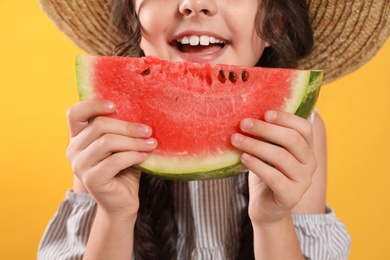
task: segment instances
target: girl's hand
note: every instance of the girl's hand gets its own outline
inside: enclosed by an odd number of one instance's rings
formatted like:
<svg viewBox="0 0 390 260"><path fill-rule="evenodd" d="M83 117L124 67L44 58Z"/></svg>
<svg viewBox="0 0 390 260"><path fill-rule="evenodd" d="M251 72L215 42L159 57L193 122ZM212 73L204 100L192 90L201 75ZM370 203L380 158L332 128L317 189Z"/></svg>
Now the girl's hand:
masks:
<svg viewBox="0 0 390 260"><path fill-rule="evenodd" d="M232 135L232 145L243 151L241 161L246 165L249 170L249 189L250 195L249 210L249 215L253 223L273 223L278 221L290 214L292 209L296 206L310 186L312 182L312 178L317 166L317 162L314 154L312 126L307 120L288 113L276 111L268 111L265 115L265 120L244 119L240 124L240 128L246 135L237 133Z"/></svg>
<svg viewBox="0 0 390 260"><path fill-rule="evenodd" d="M91 100L78 103L69 108L67 115L68 119L68 125L71 137L69 146L67 150L67 158L71 165L74 173L77 178L98 203L100 209L105 211L108 215L118 215L132 217L136 214L139 206L138 193L140 173L128 167L144 161L147 157L147 153L153 150L157 145L156 139L151 138L152 131L150 127L143 124L127 122L107 117L101 116L114 112L115 108L114 104L108 101Z"/></svg>

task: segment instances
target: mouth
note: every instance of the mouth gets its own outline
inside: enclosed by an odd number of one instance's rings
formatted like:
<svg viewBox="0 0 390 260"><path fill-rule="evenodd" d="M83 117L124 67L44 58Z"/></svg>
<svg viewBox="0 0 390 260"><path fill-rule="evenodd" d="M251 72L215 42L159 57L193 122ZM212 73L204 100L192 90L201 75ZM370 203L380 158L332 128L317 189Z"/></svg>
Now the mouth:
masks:
<svg viewBox="0 0 390 260"><path fill-rule="evenodd" d="M187 35L180 38L176 39L173 43L177 48L180 52L192 54L204 54L204 55L216 53L220 51L224 48L227 43L225 41L212 36L204 35L199 36L197 35Z"/></svg>

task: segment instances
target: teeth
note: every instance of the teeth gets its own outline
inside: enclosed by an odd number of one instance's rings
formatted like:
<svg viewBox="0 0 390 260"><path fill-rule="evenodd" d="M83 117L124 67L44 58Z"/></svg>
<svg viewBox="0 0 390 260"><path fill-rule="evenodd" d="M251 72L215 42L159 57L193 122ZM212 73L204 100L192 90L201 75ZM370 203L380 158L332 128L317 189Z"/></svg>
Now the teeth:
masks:
<svg viewBox="0 0 390 260"><path fill-rule="evenodd" d="M185 36L185 37L182 38L181 43L184 44L189 44L190 43L190 39L189 38Z"/></svg>
<svg viewBox="0 0 390 260"><path fill-rule="evenodd" d="M200 45L204 46L208 46L209 44L220 43L224 43L224 41L217 39L214 37L205 35L199 36L201 37L194 35L190 36L184 36L183 38L176 40L182 44L189 44L192 46L196 46L200 44Z"/></svg>
<svg viewBox="0 0 390 260"><path fill-rule="evenodd" d="M195 36L191 36L190 39L190 45L193 46L200 44L199 43L199 37Z"/></svg>
<svg viewBox="0 0 390 260"><path fill-rule="evenodd" d="M208 36L202 35L200 38L200 45L207 46L210 44L210 38Z"/></svg>

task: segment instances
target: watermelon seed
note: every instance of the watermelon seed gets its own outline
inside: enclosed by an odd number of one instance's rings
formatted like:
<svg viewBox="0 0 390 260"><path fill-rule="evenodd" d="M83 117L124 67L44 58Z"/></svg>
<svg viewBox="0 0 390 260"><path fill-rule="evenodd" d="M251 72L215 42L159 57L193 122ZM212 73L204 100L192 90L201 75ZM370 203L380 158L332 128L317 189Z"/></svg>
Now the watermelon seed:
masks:
<svg viewBox="0 0 390 260"><path fill-rule="evenodd" d="M248 74L246 70L243 70L242 75L241 74L242 79L244 82L247 81L248 77Z"/></svg>
<svg viewBox="0 0 390 260"><path fill-rule="evenodd" d="M219 74L218 78L221 83L224 83L226 80L225 75L222 69L219 70Z"/></svg>
<svg viewBox="0 0 390 260"><path fill-rule="evenodd" d="M224 73L222 69L220 69L219 73L220 77L224 79L225 77Z"/></svg>
<svg viewBox="0 0 390 260"><path fill-rule="evenodd" d="M147 69L141 73L144 75L149 75L150 73L150 69L149 68Z"/></svg>
<svg viewBox="0 0 390 260"><path fill-rule="evenodd" d="M235 73L231 71L230 73L229 71L229 80L234 83L235 82L237 81L237 77Z"/></svg>

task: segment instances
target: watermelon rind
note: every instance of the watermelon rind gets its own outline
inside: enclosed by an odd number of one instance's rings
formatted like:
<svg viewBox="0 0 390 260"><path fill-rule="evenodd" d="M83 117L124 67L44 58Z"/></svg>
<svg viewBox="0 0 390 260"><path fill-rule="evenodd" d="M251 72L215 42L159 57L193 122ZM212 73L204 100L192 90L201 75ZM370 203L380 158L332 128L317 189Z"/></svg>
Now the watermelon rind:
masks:
<svg viewBox="0 0 390 260"><path fill-rule="evenodd" d="M160 177L164 179L171 180L189 181L196 180L208 180L225 178L238 175L247 171L246 165L245 167L241 162L229 166L206 172L202 171L200 172L178 173L159 172L157 171L148 169L138 165L132 167L136 169L146 173Z"/></svg>
<svg viewBox="0 0 390 260"><path fill-rule="evenodd" d="M186 158L186 164L182 164L183 158L179 156L171 156L168 161L165 156L161 156L153 154L149 154L148 160L146 160L135 167L145 172L163 177L163 178L179 180L208 179L213 179L235 175L246 170L245 166L240 161L240 153L236 149L216 155L210 155L206 158ZM199 162L202 161L201 167L199 167ZM171 167L174 165L178 167Z"/></svg>
<svg viewBox="0 0 390 260"><path fill-rule="evenodd" d="M310 74L309 81L306 89L305 94L298 108L293 112L294 114L303 118L308 118L312 113L317 100L319 96L323 77L323 72L321 71L311 71Z"/></svg>
<svg viewBox="0 0 390 260"><path fill-rule="evenodd" d="M92 56L88 56L78 55L76 57L76 70L77 86L79 98L81 100L85 100L94 99L95 97L92 86L93 86L93 78L91 74L92 70L90 70L91 67L96 58Z"/></svg>
<svg viewBox="0 0 390 260"><path fill-rule="evenodd" d="M297 74L292 85L297 86L293 88L293 93L289 99L285 99L285 105L283 109L284 111L289 112L301 117L306 118L310 115L317 99L319 94L320 86L322 82L322 71L316 70L309 71L297 70L296 72Z"/></svg>

